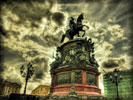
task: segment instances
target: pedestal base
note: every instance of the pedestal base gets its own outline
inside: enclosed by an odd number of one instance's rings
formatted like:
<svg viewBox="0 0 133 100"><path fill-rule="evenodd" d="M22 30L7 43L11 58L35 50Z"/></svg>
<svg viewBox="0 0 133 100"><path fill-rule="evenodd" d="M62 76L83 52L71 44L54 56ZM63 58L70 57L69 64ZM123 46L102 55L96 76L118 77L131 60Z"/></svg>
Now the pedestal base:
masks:
<svg viewBox="0 0 133 100"><path fill-rule="evenodd" d="M95 86L88 85L84 84L74 84L75 89L75 93L76 92L81 95L90 95L101 96L101 90ZM51 89L50 95L64 95L68 94L71 90L72 85L70 84L66 84L68 85L62 85L56 86L52 88Z"/></svg>
<svg viewBox="0 0 133 100"><path fill-rule="evenodd" d="M81 95L75 95L71 96L67 95L60 96L62 95L58 96L49 96L51 97L47 100L108 100L102 96L95 96Z"/></svg>
<svg viewBox="0 0 133 100"><path fill-rule="evenodd" d="M108 100L106 99L102 96L95 96L81 95L75 94L71 95L73 94L61 95L53 95L41 96L33 95L29 95L25 94L27 95L19 94L10 94L10 96L8 97L0 97L1 100Z"/></svg>

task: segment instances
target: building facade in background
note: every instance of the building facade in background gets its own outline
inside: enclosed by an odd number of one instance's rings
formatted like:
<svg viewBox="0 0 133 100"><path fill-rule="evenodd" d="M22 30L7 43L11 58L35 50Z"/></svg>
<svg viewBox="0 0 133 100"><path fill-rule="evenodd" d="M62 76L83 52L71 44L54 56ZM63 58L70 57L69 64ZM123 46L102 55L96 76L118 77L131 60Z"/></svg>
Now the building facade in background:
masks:
<svg viewBox="0 0 133 100"><path fill-rule="evenodd" d="M119 96L122 100L133 100L133 82L132 84L133 80L133 70L122 70L124 71L120 71L120 72L122 76L122 80L119 84L118 86ZM104 95L107 99L108 100L115 100L116 96L116 87L115 83L112 83L109 77L109 74L112 73L111 71L110 73L106 73L104 76Z"/></svg>
<svg viewBox="0 0 133 100"><path fill-rule="evenodd" d="M3 80L1 80L0 83L0 95L10 95L11 93L15 93L19 94L20 93L21 85L15 82L11 82Z"/></svg>
<svg viewBox="0 0 133 100"><path fill-rule="evenodd" d="M48 95L49 94L50 86L42 85L40 85L32 91L31 94L36 95Z"/></svg>

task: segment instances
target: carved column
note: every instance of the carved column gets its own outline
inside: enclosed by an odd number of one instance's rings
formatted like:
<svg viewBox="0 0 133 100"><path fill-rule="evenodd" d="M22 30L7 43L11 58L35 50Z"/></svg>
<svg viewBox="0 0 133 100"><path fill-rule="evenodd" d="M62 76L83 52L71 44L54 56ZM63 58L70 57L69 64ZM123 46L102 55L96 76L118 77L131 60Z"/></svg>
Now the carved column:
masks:
<svg viewBox="0 0 133 100"><path fill-rule="evenodd" d="M86 84L86 73L83 69L82 72L82 84Z"/></svg>
<svg viewBox="0 0 133 100"><path fill-rule="evenodd" d="M52 74L52 86L53 88L56 84L56 75Z"/></svg>
<svg viewBox="0 0 133 100"><path fill-rule="evenodd" d="M96 76L97 84L98 89L99 87L99 83L98 85L99 81L98 76Z"/></svg>

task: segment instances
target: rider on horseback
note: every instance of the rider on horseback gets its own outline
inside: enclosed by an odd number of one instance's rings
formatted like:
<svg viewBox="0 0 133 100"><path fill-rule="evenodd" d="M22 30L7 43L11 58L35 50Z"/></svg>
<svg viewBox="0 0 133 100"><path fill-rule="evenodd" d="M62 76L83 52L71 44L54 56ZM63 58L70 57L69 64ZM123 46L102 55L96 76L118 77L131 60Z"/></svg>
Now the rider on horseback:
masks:
<svg viewBox="0 0 133 100"><path fill-rule="evenodd" d="M78 16L77 21L77 23L74 22L74 18L72 17L71 17L69 25L70 29L73 30L77 27L83 26L82 25L82 21L84 18L83 17L83 13L82 13Z"/></svg>
<svg viewBox="0 0 133 100"><path fill-rule="evenodd" d="M74 22L74 18L72 17L71 17L69 25L70 29L66 30L66 33L62 35L61 43L64 41L65 37L69 38L69 40L72 40L76 34L79 38L80 35L79 34L80 31L83 32L82 38L85 34L85 30L83 30L83 27L87 27L87 29L90 27L87 26L82 24L82 20L84 19L83 14L82 12L78 17L77 19L77 23Z"/></svg>
<svg viewBox="0 0 133 100"><path fill-rule="evenodd" d="M70 20L69 26L71 30L74 30L75 28L76 23L74 22L74 18L72 16Z"/></svg>

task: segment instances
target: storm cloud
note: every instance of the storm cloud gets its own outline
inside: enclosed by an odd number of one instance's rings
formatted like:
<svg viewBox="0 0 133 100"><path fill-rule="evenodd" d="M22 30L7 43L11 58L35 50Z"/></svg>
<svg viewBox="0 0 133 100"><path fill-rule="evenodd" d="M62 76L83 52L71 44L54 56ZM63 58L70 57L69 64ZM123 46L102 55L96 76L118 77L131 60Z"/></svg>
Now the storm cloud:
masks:
<svg viewBox="0 0 133 100"><path fill-rule="evenodd" d="M106 61L102 63L102 66L105 68L109 68L120 67L125 63L125 59L121 58L122 59L112 58L110 59L109 59Z"/></svg>
<svg viewBox="0 0 133 100"><path fill-rule="evenodd" d="M3 75L2 75L5 70L6 70L6 66L2 65L0 67L0 79L3 79Z"/></svg>
<svg viewBox="0 0 133 100"><path fill-rule="evenodd" d="M83 3L96 2L101 2L105 0L66 0L68 1L64 0L58 0L58 2L62 4L62 3L65 4L70 4L81 3L85 2Z"/></svg>
<svg viewBox="0 0 133 100"><path fill-rule="evenodd" d="M64 22L65 18L64 14L59 12L55 12L54 14L53 12L52 19L60 26L64 25L63 24L62 22Z"/></svg>

